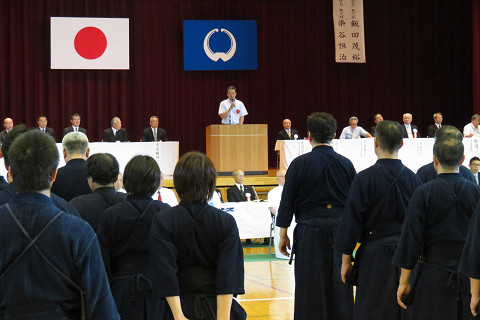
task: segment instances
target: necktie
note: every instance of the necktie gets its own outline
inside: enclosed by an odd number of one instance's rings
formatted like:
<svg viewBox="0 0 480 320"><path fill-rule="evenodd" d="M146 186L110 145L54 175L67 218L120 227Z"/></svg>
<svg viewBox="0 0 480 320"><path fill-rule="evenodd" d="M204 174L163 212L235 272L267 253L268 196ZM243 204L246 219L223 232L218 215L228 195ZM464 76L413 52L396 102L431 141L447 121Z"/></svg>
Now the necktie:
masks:
<svg viewBox="0 0 480 320"><path fill-rule="evenodd" d="M356 137L355 130L352 130L352 139L356 139Z"/></svg>
<svg viewBox="0 0 480 320"><path fill-rule="evenodd" d="M153 130L154 140L156 143L157 139L157 128L155 128Z"/></svg>
<svg viewBox="0 0 480 320"><path fill-rule="evenodd" d="M42 132L45 132L45 129L42 129Z"/></svg>
<svg viewBox="0 0 480 320"><path fill-rule="evenodd" d="M291 134L290 130L288 130L288 134L289 138L291 138Z"/></svg>
<svg viewBox="0 0 480 320"><path fill-rule="evenodd" d="M78 127L74 127L74 131L77 132L78 132Z"/></svg>
<svg viewBox="0 0 480 320"><path fill-rule="evenodd" d="M158 192L158 200L161 201L162 201L162 199L161 195L160 190L156 191Z"/></svg>

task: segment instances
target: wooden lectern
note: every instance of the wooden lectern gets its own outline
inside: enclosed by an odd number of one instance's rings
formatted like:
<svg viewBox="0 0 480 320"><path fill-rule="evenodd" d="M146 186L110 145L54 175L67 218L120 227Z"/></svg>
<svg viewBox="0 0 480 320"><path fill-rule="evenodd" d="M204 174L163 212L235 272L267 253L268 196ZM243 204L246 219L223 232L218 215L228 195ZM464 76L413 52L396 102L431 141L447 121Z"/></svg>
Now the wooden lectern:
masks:
<svg viewBox="0 0 480 320"><path fill-rule="evenodd" d="M268 174L268 132L267 124L248 124L244 125L211 125L206 128L206 154L212 160L219 175L230 175L234 169L241 169L247 174Z"/></svg>

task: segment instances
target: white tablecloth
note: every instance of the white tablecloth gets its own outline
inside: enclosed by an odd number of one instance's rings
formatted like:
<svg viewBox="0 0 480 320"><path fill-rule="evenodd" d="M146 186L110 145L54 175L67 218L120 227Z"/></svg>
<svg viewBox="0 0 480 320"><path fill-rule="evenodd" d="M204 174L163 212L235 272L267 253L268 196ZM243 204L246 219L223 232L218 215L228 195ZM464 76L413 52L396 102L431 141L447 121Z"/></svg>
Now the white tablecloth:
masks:
<svg viewBox="0 0 480 320"><path fill-rule="evenodd" d="M377 159L374 149L374 139L364 139L342 140L336 139L332 141L332 146L335 151L351 160L357 172L364 170L375 163ZM399 151L399 157L406 166L415 172L422 166L433 161L433 152L434 138L420 138L418 139L403 139L404 143L402 147ZM280 161L280 169L287 169L291 162L298 156L310 152L312 149L308 140L277 140L274 150L279 151ZM468 167L468 163L471 157L476 156L480 156L480 138L464 138L463 141L465 149L465 158L464 165Z"/></svg>
<svg viewBox="0 0 480 320"><path fill-rule="evenodd" d="M226 202L216 206L220 209L230 214L235 218L239 231L241 239L267 238L270 234L271 216L267 202Z"/></svg>
<svg viewBox="0 0 480 320"><path fill-rule="evenodd" d="M93 142L89 144L90 150L90 155L97 153L109 153L115 156L120 166L120 172L123 172L126 165L131 158L136 155L148 155L153 157L157 162L165 177L173 175L174 168L179 158L179 142L173 141L171 142L124 142L120 143L98 142ZM63 156L63 148L61 143L57 143L57 147L59 152L60 157L59 168L64 166L65 162ZM0 174L6 177L6 170L3 164L0 167Z"/></svg>

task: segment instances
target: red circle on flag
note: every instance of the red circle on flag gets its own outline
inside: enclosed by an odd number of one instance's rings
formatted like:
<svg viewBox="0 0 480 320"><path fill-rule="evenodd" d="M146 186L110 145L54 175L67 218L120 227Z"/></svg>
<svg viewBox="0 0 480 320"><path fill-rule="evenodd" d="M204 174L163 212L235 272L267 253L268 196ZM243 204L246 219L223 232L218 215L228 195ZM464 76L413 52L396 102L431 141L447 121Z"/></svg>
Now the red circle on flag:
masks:
<svg viewBox="0 0 480 320"><path fill-rule="evenodd" d="M86 59L96 59L103 55L106 49L107 45L107 40L105 34L99 29L95 27L85 27L78 32L75 37L74 42L74 46L77 53L82 57Z"/></svg>
<svg viewBox="0 0 480 320"><path fill-rule="evenodd" d="M237 108L236 113L239 114L240 112L239 108L238 110Z"/></svg>

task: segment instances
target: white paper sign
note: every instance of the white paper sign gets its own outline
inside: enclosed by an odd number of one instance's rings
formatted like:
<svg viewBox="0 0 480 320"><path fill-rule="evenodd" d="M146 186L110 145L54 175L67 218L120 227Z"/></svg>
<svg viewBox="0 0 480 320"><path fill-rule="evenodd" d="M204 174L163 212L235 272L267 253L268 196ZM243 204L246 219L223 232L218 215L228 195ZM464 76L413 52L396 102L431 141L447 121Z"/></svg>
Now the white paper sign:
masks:
<svg viewBox="0 0 480 320"><path fill-rule="evenodd" d="M364 33L363 0L333 0L333 13L336 60L337 63L366 63Z"/></svg>

